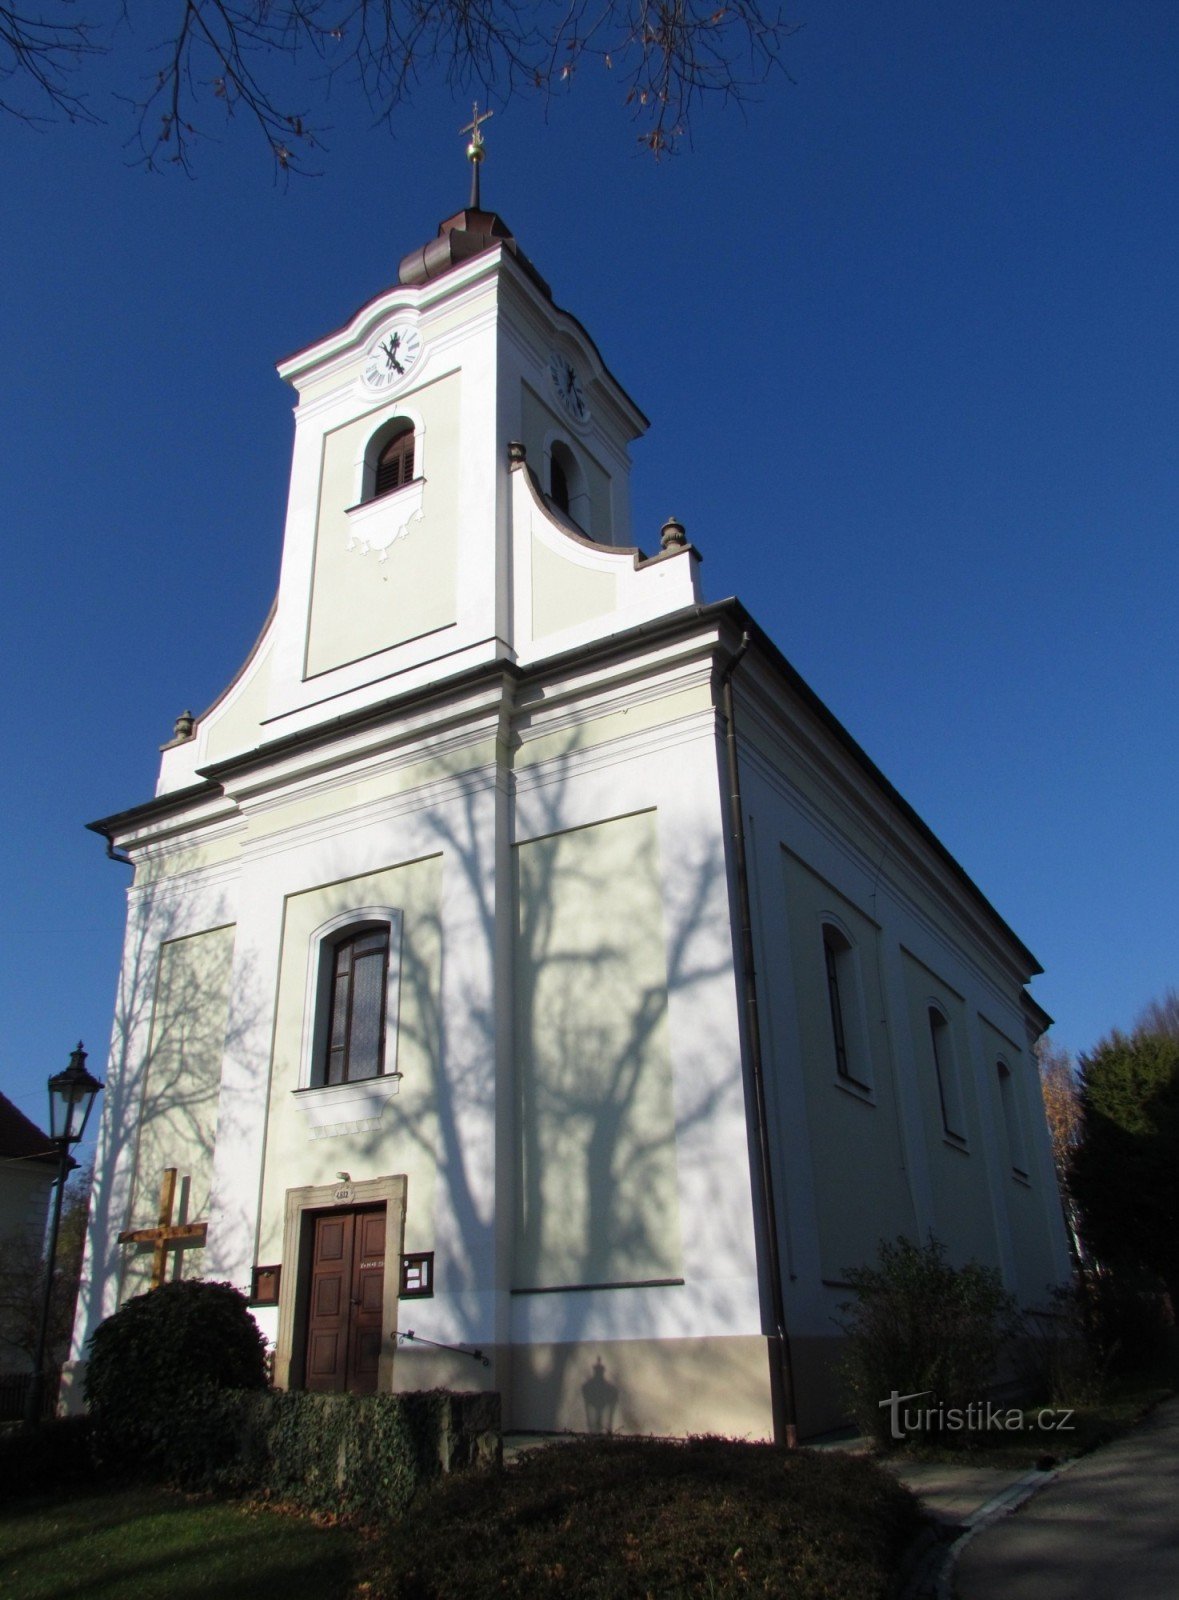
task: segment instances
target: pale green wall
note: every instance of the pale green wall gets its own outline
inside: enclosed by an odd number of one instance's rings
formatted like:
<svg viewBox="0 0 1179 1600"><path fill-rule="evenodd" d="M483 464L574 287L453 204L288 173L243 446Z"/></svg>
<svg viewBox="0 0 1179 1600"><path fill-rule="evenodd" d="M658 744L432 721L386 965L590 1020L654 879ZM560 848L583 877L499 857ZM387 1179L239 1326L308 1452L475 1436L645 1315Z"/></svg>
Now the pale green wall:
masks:
<svg viewBox="0 0 1179 1600"><path fill-rule="evenodd" d="M407 1180L406 1250L432 1249L435 1176L439 1133L435 1068L439 1053L439 901L443 858L435 856L367 875L321 886L287 898L284 910L258 1259L263 1263L281 1261L286 1189L334 1182L338 1170L347 1170L355 1181L404 1174ZM291 1091L298 1088L310 944L314 931L335 916L370 905L385 905L402 910L402 928L397 1065L404 1075L399 1093L386 1106L379 1129L314 1139Z"/></svg>
<svg viewBox="0 0 1179 1600"><path fill-rule="evenodd" d="M194 844L190 847L143 859L135 865L134 886L141 888L169 877L221 864L238 858L242 841L237 833Z"/></svg>
<svg viewBox="0 0 1179 1600"><path fill-rule="evenodd" d="M958 1265L970 1259L996 1268L1000 1265L993 1224L973 1067L969 1051L966 1008L961 997L906 950L903 963L919 1095L927 1145L933 1205L932 1232L946 1245L951 1261ZM930 1001L940 1005L949 1023L953 1059L946 1072L956 1078L966 1144L963 1148L945 1136L928 1015Z"/></svg>
<svg viewBox="0 0 1179 1600"><path fill-rule="evenodd" d="M585 565L571 558L578 547L570 541L570 559L553 551L539 538L534 536L531 542L532 576L532 632L537 639L611 613L617 607L617 578L613 573L588 570Z"/></svg>
<svg viewBox="0 0 1179 1600"><path fill-rule="evenodd" d="M915 1233L915 1221L899 1136L894 1067L883 1019L885 1011L879 976L877 927L785 848L781 854L802 1058L801 1064L811 1141L822 1272L825 1279L842 1282L846 1269L875 1259L880 1238ZM856 1061L857 1049L852 1049L852 1064L871 1084L871 1096L859 1095L838 1081L821 932L823 914L834 915L850 936L859 995L843 994L847 1038L866 1053L866 1062ZM765 974L767 984L784 981L783 975ZM788 1060L781 1060L777 1071L790 1071Z"/></svg>
<svg viewBox="0 0 1179 1600"><path fill-rule="evenodd" d="M178 1172L173 1222L207 1220L223 1055L225 1046L235 929L229 926L164 943L160 948L149 1058L146 1072L129 1227L140 1228L156 1225L163 1170L174 1166ZM150 1246L124 1246L123 1298L149 1288L152 1256ZM200 1277L204 1251L199 1247L169 1252L169 1276Z"/></svg>
<svg viewBox="0 0 1179 1600"><path fill-rule="evenodd" d="M650 811L526 843L517 848L516 1044L521 1180L515 1271L516 1287L635 1281L681 1275L674 1113L666 1023L667 985L656 818Z"/></svg>
<svg viewBox="0 0 1179 1600"><path fill-rule="evenodd" d="M305 673L310 677L456 622L457 487L460 456L460 376L455 373L325 435L311 607ZM373 433L407 407L420 414L426 435L415 466L426 475L421 518L389 546L382 562L377 552L348 547L350 523L345 511L358 500L356 463ZM389 497L389 514L396 515L396 504L414 493L412 488Z"/></svg>

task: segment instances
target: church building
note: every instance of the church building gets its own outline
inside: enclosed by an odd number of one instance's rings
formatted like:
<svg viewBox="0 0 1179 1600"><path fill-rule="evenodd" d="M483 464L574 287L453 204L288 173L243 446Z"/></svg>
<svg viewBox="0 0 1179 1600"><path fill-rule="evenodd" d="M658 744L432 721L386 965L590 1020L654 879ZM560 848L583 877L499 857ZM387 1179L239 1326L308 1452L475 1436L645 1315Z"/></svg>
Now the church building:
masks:
<svg viewBox="0 0 1179 1600"><path fill-rule="evenodd" d="M703 601L697 553L674 518L647 554L631 542L628 449L647 424L577 317L561 309L501 218L479 205L477 124L472 202L402 261L396 283L278 370L298 396L278 598L248 659L208 711L178 720L153 798L92 825L133 873L84 1276L66 1395L75 1404L89 1333L124 1300L168 1276L225 1279L248 1293L282 1386L359 1393L444 1386L498 1390L507 1428L791 1437L833 1426L842 1413L831 1371L848 1268L874 1260L881 1238L937 1236L953 1260L992 1264L1023 1304L1041 1304L1069 1265L1032 1047L1047 1020L1024 986L1040 970L1026 946L736 600Z"/></svg>

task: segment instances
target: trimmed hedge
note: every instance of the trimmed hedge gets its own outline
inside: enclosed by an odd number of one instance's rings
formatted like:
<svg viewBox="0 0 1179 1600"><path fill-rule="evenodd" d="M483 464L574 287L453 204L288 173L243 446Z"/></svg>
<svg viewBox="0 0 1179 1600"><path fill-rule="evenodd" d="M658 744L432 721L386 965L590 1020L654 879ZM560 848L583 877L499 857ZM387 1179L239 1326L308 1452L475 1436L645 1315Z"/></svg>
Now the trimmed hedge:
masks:
<svg viewBox="0 0 1179 1600"><path fill-rule="evenodd" d="M30 1434L17 1430L0 1437L0 1496L32 1495L89 1489L99 1480L121 1479L159 1483L186 1491L251 1494L362 1523L375 1523L403 1512L421 1488L448 1472L497 1465L502 1459L498 1394L427 1391L357 1397L274 1391L191 1389L173 1411L168 1447L151 1451L133 1464L122 1449L112 1455L110 1434L99 1436L88 1416L50 1422Z"/></svg>
<svg viewBox="0 0 1179 1600"><path fill-rule="evenodd" d="M155 1450L138 1463L138 1476L188 1491L253 1494L365 1523L404 1511L421 1486L444 1473L500 1460L499 1397L494 1394L458 1394L441 1390L355 1397L290 1391L218 1390L208 1386L188 1391L172 1409L167 1449Z"/></svg>
<svg viewBox="0 0 1179 1600"><path fill-rule="evenodd" d="M223 1395L218 1402L222 1415L237 1428L237 1450L227 1466L211 1463L202 1486L249 1490L314 1511L339 1514L357 1522L374 1523L406 1509L421 1487L447 1472L496 1463L500 1459L499 1396L494 1394L461 1394L438 1390L358 1397L275 1391L261 1396Z"/></svg>

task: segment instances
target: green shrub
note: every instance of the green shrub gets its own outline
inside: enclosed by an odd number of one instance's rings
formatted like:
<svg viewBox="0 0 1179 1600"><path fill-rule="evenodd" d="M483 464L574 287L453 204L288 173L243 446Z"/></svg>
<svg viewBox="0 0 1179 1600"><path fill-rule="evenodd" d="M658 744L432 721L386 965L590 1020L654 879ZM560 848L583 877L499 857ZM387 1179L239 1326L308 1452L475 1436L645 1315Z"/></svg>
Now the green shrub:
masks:
<svg viewBox="0 0 1179 1600"><path fill-rule="evenodd" d="M1004 1343L1013 1332L1016 1309L996 1270L972 1263L957 1269L946 1263L944 1246L931 1236L925 1247L904 1238L881 1243L878 1266L849 1269L845 1275L857 1298L843 1307L846 1338L838 1367L849 1407L860 1429L888 1449L899 1442L891 1432L892 1412L882 1404L893 1394L921 1397L911 1403L922 1411L948 1411L984 1401ZM969 1443L969 1434L954 1432L954 1442Z"/></svg>
<svg viewBox="0 0 1179 1600"><path fill-rule="evenodd" d="M234 1458L240 1429L234 1406L218 1403L219 1391L264 1388L264 1342L243 1295L229 1284L193 1280L171 1282L128 1301L93 1333L85 1384L99 1458L109 1466L158 1474L162 1467L173 1481L199 1481Z"/></svg>
<svg viewBox="0 0 1179 1600"><path fill-rule="evenodd" d="M869 1460L712 1438L676 1441L596 1438L539 1448L503 1471L446 1478L415 1501L410 1517L387 1533L371 1574L374 1589L388 1600L483 1600L493 1595L527 1596L529 1600L642 1600L659 1597L789 1596L791 1600L875 1600L888 1594L900 1553L917 1529L918 1509L910 1493Z"/></svg>

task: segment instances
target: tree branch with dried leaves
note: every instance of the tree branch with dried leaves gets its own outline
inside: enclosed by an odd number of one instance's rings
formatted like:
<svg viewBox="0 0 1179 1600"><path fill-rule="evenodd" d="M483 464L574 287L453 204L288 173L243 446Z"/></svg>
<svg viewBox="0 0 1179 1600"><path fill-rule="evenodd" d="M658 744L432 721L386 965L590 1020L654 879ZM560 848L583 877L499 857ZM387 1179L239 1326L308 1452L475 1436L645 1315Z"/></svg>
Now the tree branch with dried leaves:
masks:
<svg viewBox="0 0 1179 1600"><path fill-rule="evenodd" d="M146 92L121 95L132 108L136 154L149 169L172 164L190 171L194 148L225 117L251 121L280 172L305 171L323 135L310 108L343 86L358 91L378 122L391 123L416 89L432 80L505 102L517 93L557 94L593 68L612 75L644 147L659 157L690 137L690 121L706 101L747 102L783 64L783 47L796 28L766 0L735 0L721 6L689 0L322 0L178 0L166 7L155 0L33 0L32 16L0 2L0 110L25 120L99 119L78 79L88 57L102 53L141 58L149 67Z"/></svg>

